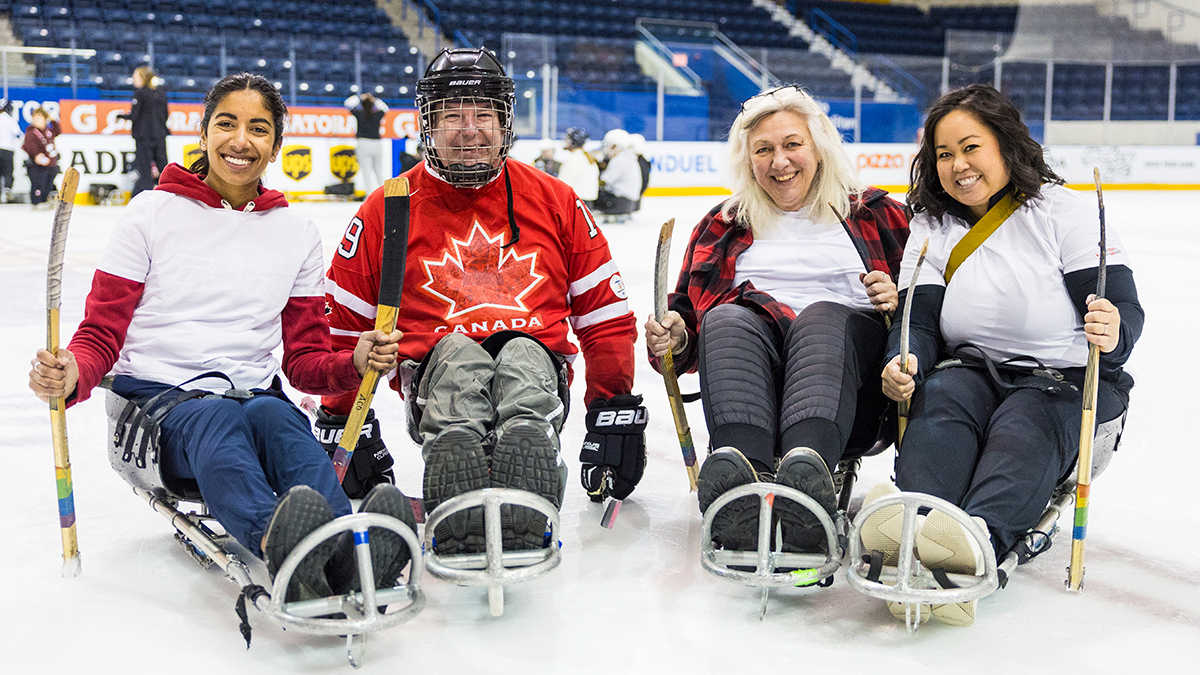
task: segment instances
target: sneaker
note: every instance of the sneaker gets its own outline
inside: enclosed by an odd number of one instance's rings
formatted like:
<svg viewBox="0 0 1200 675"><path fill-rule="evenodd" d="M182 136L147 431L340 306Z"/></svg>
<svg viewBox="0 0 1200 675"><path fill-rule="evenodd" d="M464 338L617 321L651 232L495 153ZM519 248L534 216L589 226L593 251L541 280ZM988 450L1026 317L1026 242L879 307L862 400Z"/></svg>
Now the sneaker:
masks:
<svg viewBox="0 0 1200 675"><path fill-rule="evenodd" d="M797 490L816 500L825 511L832 516L836 509L836 495L832 477L824 461L819 454L808 448L794 448L784 456L777 470L775 481L780 484ZM778 516L782 527L783 550L787 552L827 552L827 540L825 528L813 512L788 499L781 499L776 502L775 512Z"/></svg>
<svg viewBox="0 0 1200 675"><path fill-rule="evenodd" d="M384 528L373 527L368 529L374 584L377 589L392 588L411 558L411 552L402 536ZM326 570L330 585L338 594L361 590L362 586L358 571L353 532L344 532ZM372 489L360 504L359 513L377 513L390 516L399 520L416 532L416 522L410 500L392 484L379 484Z"/></svg>
<svg viewBox="0 0 1200 675"><path fill-rule="evenodd" d="M294 486L281 497L269 522L262 543L263 554L270 577L274 580L284 561L300 541L320 526L333 520L333 512L327 501L320 493L308 486ZM285 597L286 602L328 597L334 595L327 580L324 569L326 564L335 551L337 539L331 538L321 543L308 554L297 567L291 578Z"/></svg>
<svg viewBox="0 0 1200 675"><path fill-rule="evenodd" d="M492 486L524 490L538 495L548 500L557 508L561 506L563 485L560 479L555 444L548 434L549 426L525 420L511 420L498 430L493 456ZM501 524L504 550L540 549L545 547L547 517L533 508L509 505L501 505Z"/></svg>
<svg viewBox="0 0 1200 675"><path fill-rule="evenodd" d="M930 570L941 569L948 573L980 575L984 572L984 553L975 539L950 515L940 511L931 511L919 529L916 539L917 550L923 565ZM977 601L973 600L968 602L932 605L932 616L945 624L963 627L973 625ZM987 523L978 517L972 518L986 533Z"/></svg>
<svg viewBox="0 0 1200 675"><path fill-rule="evenodd" d="M883 565L896 566L898 563L903 521L903 508L900 504L880 509L868 517L861 528L862 547L864 551L879 551L883 556ZM865 497L862 505L864 508L879 498L900 492L892 483L882 483L871 489Z"/></svg>
<svg viewBox="0 0 1200 675"><path fill-rule="evenodd" d="M442 431L432 440L427 452L423 490L426 513L430 513L443 502L458 495L489 487L488 467L481 440L477 434L462 426L452 426ZM483 507L475 507L450 515L435 529L434 548L439 555L482 552L485 548L483 514Z"/></svg>
<svg viewBox="0 0 1200 675"><path fill-rule="evenodd" d="M698 476L698 500L702 515L723 494L735 488L758 481L759 477L747 458L734 447L723 447L711 453L704 462ZM753 495L728 502L713 518L711 534L714 547L727 550L746 551L757 551L759 509L759 499Z"/></svg>

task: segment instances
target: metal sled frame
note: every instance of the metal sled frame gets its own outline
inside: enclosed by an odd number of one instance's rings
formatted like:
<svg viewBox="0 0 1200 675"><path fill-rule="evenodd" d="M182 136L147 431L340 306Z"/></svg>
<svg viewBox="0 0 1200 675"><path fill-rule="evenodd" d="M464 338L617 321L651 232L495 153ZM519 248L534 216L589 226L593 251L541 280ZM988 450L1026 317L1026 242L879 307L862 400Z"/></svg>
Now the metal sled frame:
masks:
<svg viewBox="0 0 1200 675"><path fill-rule="evenodd" d="M906 625L911 633L919 627L920 605L949 604L976 600L994 592L999 586L998 568L993 556L984 554L984 575L948 574L949 579L959 588L942 589L931 572L920 565L913 554L915 541L918 509L926 506L942 512L954 518L985 552L993 549L989 537L966 513L949 502L926 494L904 492L885 496L862 508L855 518L849 536L849 555L852 562L847 569L847 580L853 588L869 596L906 605ZM861 528L869 516L883 508L897 505L903 507L903 521L897 567L884 567L877 582L867 579L868 564L862 560Z"/></svg>
<svg viewBox="0 0 1200 675"><path fill-rule="evenodd" d="M425 607L425 595L420 588L421 566L416 552L420 551L420 543L415 533L399 520L380 514L363 513L344 516L322 526L303 539L287 557L276 576L270 595L254 583L247 564L223 548L203 522L206 516L181 513L165 490L149 490L134 486L133 491L175 526L177 536L193 558L206 568L215 562L264 615L279 626L313 634L346 636L347 657L351 666L360 667L364 658L367 634L408 621ZM354 531L359 572L363 591L328 598L288 603L283 602L292 575L302 558L324 540L344 531ZM383 528L400 535L413 554L409 582L382 589L375 588L370 556L368 527ZM403 602L407 599L408 604L397 611L382 614L376 607ZM343 612L348 619L323 619L314 617Z"/></svg>
<svg viewBox="0 0 1200 675"><path fill-rule="evenodd" d="M760 619L765 615L770 587L797 586L809 586L833 575L840 566L841 548L838 535L845 532L846 522L844 511L839 511L835 522L813 498L795 489L774 483L759 482L740 486L721 495L704 513L701 538L701 564L704 569L715 576L753 587L761 588L762 600ZM777 548L773 552L770 547L774 501L781 498L797 503L815 515L823 526L826 536L827 554L782 552L781 536L777 536ZM759 504L758 551L731 551L714 549L712 538L712 528L715 515L733 500L757 495ZM754 572L734 569L734 566L754 568ZM795 571L776 571L785 567Z"/></svg>
<svg viewBox="0 0 1200 675"><path fill-rule="evenodd" d="M486 488L465 493L445 501L427 516L425 525L426 567L430 574L437 578L468 586L488 586L491 616L503 615L503 586L530 580L551 571L561 563L559 513L550 501L530 492L506 488ZM438 525L449 516L465 509L480 506L484 508L485 553L438 555L434 548L434 534ZM547 516L550 526L551 544L544 549L508 551L503 549L500 508L502 504L530 507Z"/></svg>

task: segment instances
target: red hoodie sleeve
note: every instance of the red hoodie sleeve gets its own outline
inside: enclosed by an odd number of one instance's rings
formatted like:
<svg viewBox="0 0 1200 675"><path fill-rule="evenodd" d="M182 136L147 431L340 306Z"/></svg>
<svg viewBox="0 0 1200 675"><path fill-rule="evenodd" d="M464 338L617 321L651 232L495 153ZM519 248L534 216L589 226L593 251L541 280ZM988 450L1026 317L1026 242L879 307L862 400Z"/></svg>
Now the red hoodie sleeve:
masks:
<svg viewBox="0 0 1200 675"><path fill-rule="evenodd" d="M142 296L145 284L97 270L94 276L92 288L85 302L84 318L72 338L67 348L75 357L79 370L79 379L74 393L68 402L69 406L88 399L92 390L109 371L116 362L125 339L134 312Z"/></svg>
<svg viewBox="0 0 1200 675"><path fill-rule="evenodd" d="M299 390L313 395L332 395L356 390L362 380L354 367L352 351L332 351L329 328L325 315L325 298L318 296L308 297L291 297L285 306L281 315L284 351L282 369L291 384Z"/></svg>

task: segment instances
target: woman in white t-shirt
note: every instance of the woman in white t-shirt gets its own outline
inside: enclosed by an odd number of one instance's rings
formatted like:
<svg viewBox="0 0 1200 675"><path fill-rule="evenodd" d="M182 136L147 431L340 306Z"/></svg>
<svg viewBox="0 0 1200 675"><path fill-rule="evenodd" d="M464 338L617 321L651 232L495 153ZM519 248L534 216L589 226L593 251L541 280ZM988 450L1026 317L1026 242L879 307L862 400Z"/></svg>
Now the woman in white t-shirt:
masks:
<svg viewBox="0 0 1200 675"><path fill-rule="evenodd" d="M307 418L282 394L280 370L297 389L316 395L355 390L369 367L385 373L395 367L398 333L364 332L352 352L333 352L324 309L324 266L320 236L313 221L289 208L282 194L262 187L261 177L280 152L287 111L278 91L262 76L241 73L224 78L206 96L200 136L201 158L188 170L174 163L165 167L156 189L142 192L129 203L99 263L85 307L85 316L68 347L54 355L39 349L30 374L30 387L40 398L65 397L69 406L86 400L105 374L113 375L111 390L159 418L158 470L164 483L198 491L212 514L247 550L264 557L272 578L297 542L321 525L352 510L326 451L314 436ZM359 586L352 539L344 536L323 542L300 563L287 592L288 601L344 593ZM372 534L376 584L392 586L409 556L398 534ZM415 527L408 499L388 483L367 494L361 509L390 514ZM282 345L282 364L272 355Z"/></svg>
<svg viewBox="0 0 1200 675"><path fill-rule="evenodd" d="M892 328L882 389L893 401L911 400L910 416L896 464L896 488L934 495L961 507L990 533L994 550L982 551L953 518L934 510L923 520L915 543L924 566L971 574L983 573L983 555L999 557L1020 545L1026 531L1035 524L1057 485L1071 473L1078 453L1083 382L1089 344L1098 344L1101 352L1097 423L1121 419L1134 381L1121 370L1142 330L1143 315L1125 250L1110 226L1107 232L1107 297L1097 300L1099 222L1097 204L1091 196L1069 190L1045 162L1043 153L1009 100L989 85L974 85L944 95L928 113L922 144L914 161L908 202L915 215L901 273L901 307L913 301L908 372L900 370L899 323ZM898 532L881 526L891 515L883 510L863 530L864 545L894 554ZM976 603L933 606L932 616L952 625L971 625ZM914 289L906 288L925 238L930 245ZM998 221L998 227L969 253L971 241ZM868 497L896 490L888 485ZM951 251L972 232L954 257Z"/></svg>
<svg viewBox="0 0 1200 675"><path fill-rule="evenodd" d="M895 282L908 233L907 218L901 206L879 189L863 187L836 128L811 96L793 85L768 91L746 101L730 132L729 147L733 197L714 208L694 229L670 306L661 323L652 317L644 324L652 363L672 349L676 372L698 371L712 451L699 473L699 504L702 512L723 493L747 483L771 480L806 493L832 514L837 506L832 473L843 456L861 456L878 440L886 402L875 378L886 344L885 317L894 311L897 298ZM740 498L713 516L714 545L729 550L757 550L758 505L755 497ZM781 524L784 551L821 552L826 546L825 533L816 515L787 500L775 501Z"/></svg>

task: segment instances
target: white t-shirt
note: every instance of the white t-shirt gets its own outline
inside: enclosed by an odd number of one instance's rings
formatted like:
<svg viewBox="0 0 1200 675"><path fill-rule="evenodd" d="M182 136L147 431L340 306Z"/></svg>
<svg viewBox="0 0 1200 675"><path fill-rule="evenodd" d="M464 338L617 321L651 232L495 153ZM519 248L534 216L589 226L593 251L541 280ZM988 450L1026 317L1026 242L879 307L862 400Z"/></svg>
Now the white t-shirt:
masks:
<svg viewBox="0 0 1200 675"><path fill-rule="evenodd" d="M796 212L784 213L774 230L762 236L756 236L750 247L738 256L735 266L734 287L748 280L758 289L790 307L797 315L805 308L818 301L828 301L858 309L869 310L873 307L858 276L865 272L865 267L852 241L840 223L816 223L809 219L810 208Z"/></svg>
<svg viewBox="0 0 1200 675"><path fill-rule="evenodd" d="M1098 266L1099 251L1099 224L1097 203L1063 186L1043 186L1041 199L1021 207L958 267L946 292L941 315L941 330L949 350L966 342L979 347L993 359L1002 360L1024 355L1037 358L1046 366L1059 368L1085 366L1088 346L1081 319L1068 294L1063 277L1067 273ZM943 274L952 249L970 230L968 223L946 213L939 224L926 214L919 214L910 222L910 234L901 270L900 289L907 289L922 244L928 236L930 246L916 285L946 286ZM1120 240L1109 225L1107 232L1107 264L1130 264Z"/></svg>
<svg viewBox="0 0 1200 675"><path fill-rule="evenodd" d="M324 297L324 269L320 235L313 221L289 208L275 208L261 213L216 209L189 198L162 191L144 191L126 209L98 265L99 270L146 285L113 372L169 384L179 384L203 372L214 370L227 374L239 388L265 388L279 372L279 363L272 353L282 343L281 313L290 297ZM203 380L188 388L227 389L221 381Z"/></svg>

